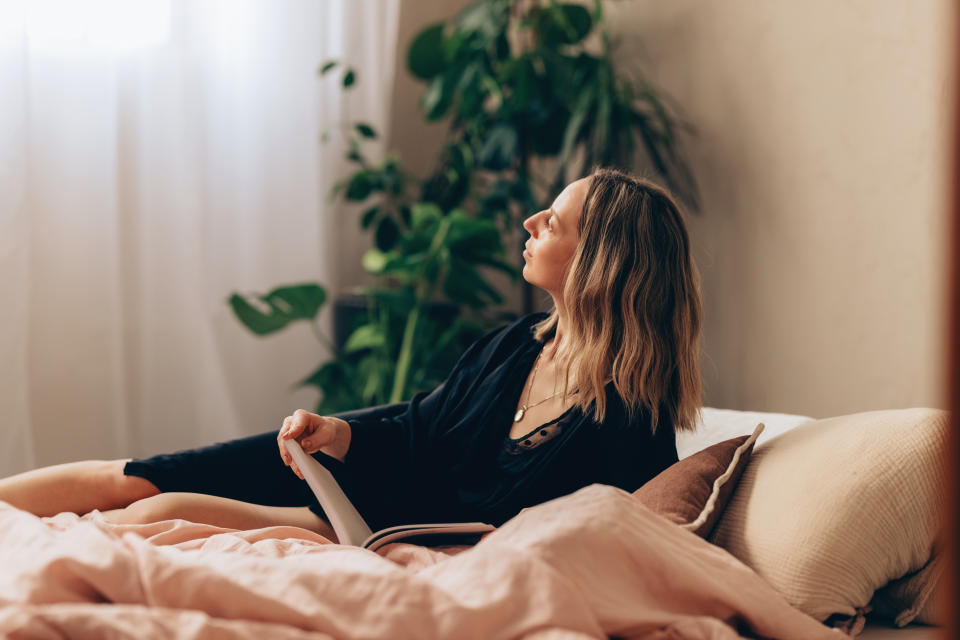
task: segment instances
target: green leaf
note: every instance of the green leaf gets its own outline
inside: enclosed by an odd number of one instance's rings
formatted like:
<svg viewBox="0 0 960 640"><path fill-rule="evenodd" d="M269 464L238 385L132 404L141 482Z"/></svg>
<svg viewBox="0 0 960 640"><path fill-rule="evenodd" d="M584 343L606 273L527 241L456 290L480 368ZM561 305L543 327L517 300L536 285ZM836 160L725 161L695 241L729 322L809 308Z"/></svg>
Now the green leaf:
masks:
<svg viewBox="0 0 960 640"><path fill-rule="evenodd" d="M469 63L463 68L459 78L456 83L455 91L460 93L462 100L460 111L462 113L472 113L479 109L482 103L483 97L478 89L478 77L485 66L484 61L476 61L478 62Z"/></svg>
<svg viewBox="0 0 960 640"><path fill-rule="evenodd" d="M401 205L399 209L399 215L405 226L410 227L412 226L412 215L411 208L406 205Z"/></svg>
<svg viewBox="0 0 960 640"><path fill-rule="evenodd" d="M514 96L513 99L514 106L519 110L527 110L537 91L537 79L535 70L532 63L530 55L525 55L520 60L516 68Z"/></svg>
<svg viewBox="0 0 960 640"><path fill-rule="evenodd" d="M344 74L342 82L344 88L348 88L353 85L356 81L356 72L352 69L350 69Z"/></svg>
<svg viewBox="0 0 960 640"><path fill-rule="evenodd" d="M372 354L361 362L359 380L364 381L362 392L361 392L366 405L378 403L378 398L385 396L389 391L389 382L392 371L384 366L384 362L374 354Z"/></svg>
<svg viewBox="0 0 960 640"><path fill-rule="evenodd" d="M588 9L581 5L577 4L564 4L560 6L560 14L565 22L564 28L567 37L566 44L573 44L581 41L587 36L593 27L593 19Z"/></svg>
<svg viewBox="0 0 960 640"><path fill-rule="evenodd" d="M377 248L383 251L388 251L396 245L399 233L399 228L395 220L389 216L384 216L379 222L375 234L375 241Z"/></svg>
<svg viewBox="0 0 960 640"><path fill-rule="evenodd" d="M375 205L364 211L361 217L361 227L364 229L368 229L372 224L378 214L380 209L379 205Z"/></svg>
<svg viewBox="0 0 960 640"><path fill-rule="evenodd" d="M385 343L385 336L381 330L380 326L376 324L368 324L361 326L354 330L348 338L343 349L345 353L352 353L361 350L382 347Z"/></svg>
<svg viewBox="0 0 960 640"><path fill-rule="evenodd" d="M484 306L484 299L478 295L477 291L463 274L452 271L447 276L443 285L443 290L447 297L456 302L461 304L465 304L475 309L478 309Z"/></svg>
<svg viewBox="0 0 960 640"><path fill-rule="evenodd" d="M605 65L597 77L597 112L594 120L593 139L594 148L601 154L605 153L608 147L608 133L611 115L611 100L609 78L609 67Z"/></svg>
<svg viewBox="0 0 960 640"><path fill-rule="evenodd" d="M508 37L506 32L502 32L496 36L494 47L494 52L497 59L502 60L510 60L511 49Z"/></svg>
<svg viewBox="0 0 960 640"><path fill-rule="evenodd" d="M324 75L332 69L337 65L337 60L330 60L323 65L319 70L319 75Z"/></svg>
<svg viewBox="0 0 960 640"><path fill-rule="evenodd" d="M408 50L407 59L407 67L414 76L424 80L430 80L443 71L445 66L443 54L443 23L437 23L424 28L413 40Z"/></svg>
<svg viewBox="0 0 960 640"><path fill-rule="evenodd" d="M542 43L547 46L552 47L575 44L583 40L592 28L592 19L590 13L585 7L575 4L554 4L544 7L538 7L537 11L531 12Z"/></svg>
<svg viewBox="0 0 960 640"><path fill-rule="evenodd" d="M339 363L334 361L332 362L324 363L308 376L297 383L297 386L313 386L322 387L325 381L328 380L329 371L334 368L336 368Z"/></svg>
<svg viewBox="0 0 960 640"><path fill-rule="evenodd" d="M264 295L252 294L244 295L235 293L230 296L228 301L238 319L256 335L265 335L282 329L292 322L299 320L313 320L326 300L326 292L320 285L306 284L278 287Z"/></svg>
<svg viewBox="0 0 960 640"><path fill-rule="evenodd" d="M406 316L416 303L415 297L412 291L408 289L362 289L362 292L370 298L374 306L378 305L383 307L392 313L399 315Z"/></svg>
<svg viewBox="0 0 960 640"><path fill-rule="evenodd" d="M363 123L357 123L355 126L357 130L363 137L368 138L376 138L377 134L373 128L367 124Z"/></svg>
<svg viewBox="0 0 960 640"><path fill-rule="evenodd" d="M420 102L421 109L428 114L436 109L442 98L443 92L443 77L438 75L432 79L426 91L422 96Z"/></svg>
<svg viewBox="0 0 960 640"><path fill-rule="evenodd" d="M499 231L491 220L476 220L464 217L456 217L451 213L451 225L446 242L456 252L464 251L472 253L495 252L503 248Z"/></svg>
<svg viewBox="0 0 960 640"><path fill-rule="evenodd" d="M417 230L422 230L431 224L439 220L443 216L442 212L438 206L431 202L419 202L414 204L411 210L412 227Z"/></svg>
<svg viewBox="0 0 960 640"><path fill-rule="evenodd" d="M557 156L561 152L565 130L571 114L563 105L557 105L543 121L531 127L528 137L531 141L534 152L542 156Z"/></svg>
<svg viewBox="0 0 960 640"><path fill-rule="evenodd" d="M297 386L316 386L322 391L322 400L317 404L316 412L320 415L326 415L365 406L359 394L353 381L357 379L358 368L356 363L350 360L339 359L327 362L322 365L309 376L300 382Z"/></svg>
<svg viewBox="0 0 960 640"><path fill-rule="evenodd" d="M499 123L491 127L477 155L477 161L482 167L497 171L503 170L509 167L511 161L517 152L518 139L516 131L511 125L504 123Z"/></svg>
<svg viewBox="0 0 960 640"><path fill-rule="evenodd" d="M468 175L474 168L474 157L469 145L462 141L449 148L449 154L450 162L455 168L459 175Z"/></svg>
<svg viewBox="0 0 960 640"><path fill-rule="evenodd" d="M559 161L559 165L566 165L574 149L575 145L587 116L590 112L594 95L591 84L590 90L584 90L580 95L577 101L573 112L564 133L562 146Z"/></svg>
<svg viewBox="0 0 960 640"><path fill-rule="evenodd" d="M388 261L388 255L377 249L370 249L362 256L362 265L367 272L374 274L381 274Z"/></svg>
<svg viewBox="0 0 960 640"><path fill-rule="evenodd" d="M454 92L455 78L451 78L446 74L439 74L432 79L428 88L421 100L421 107L424 111L428 120L433 121L442 118L450 108Z"/></svg>
<svg viewBox="0 0 960 640"><path fill-rule="evenodd" d="M455 259L451 271L457 273L459 277L475 290L478 294L482 293L492 304L501 304L503 301L501 294L491 285L474 269L472 265L463 260ZM488 304L485 300L484 304Z"/></svg>
<svg viewBox="0 0 960 640"><path fill-rule="evenodd" d="M502 23L502 16L495 15L494 11L499 8L502 14L506 3L500 2L498 7L490 2L473 2L457 16L456 22L460 30L467 32L473 31L478 33L482 39L487 40L495 36L498 31L498 23Z"/></svg>
<svg viewBox="0 0 960 640"><path fill-rule="evenodd" d="M350 178L346 192L346 199L354 201L361 201L367 198L371 193L373 186L369 173L365 171L359 171Z"/></svg>

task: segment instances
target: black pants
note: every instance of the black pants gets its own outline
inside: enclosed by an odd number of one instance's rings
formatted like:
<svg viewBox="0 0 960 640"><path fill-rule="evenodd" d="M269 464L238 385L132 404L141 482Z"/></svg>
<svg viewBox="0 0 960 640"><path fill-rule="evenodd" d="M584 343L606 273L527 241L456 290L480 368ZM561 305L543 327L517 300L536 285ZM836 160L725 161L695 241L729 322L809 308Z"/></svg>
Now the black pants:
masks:
<svg viewBox="0 0 960 640"><path fill-rule="evenodd" d="M206 494L270 506L308 506L318 516L327 519L323 511L306 482L299 479L281 459L277 443L277 430L198 448L129 461L124 467L123 474L146 478L162 492L186 492ZM406 409L408 403L397 403L333 415L345 419L356 416L372 417L396 415ZM321 453L316 453L312 456L329 468L337 461ZM350 498L349 487L344 487L345 491Z"/></svg>

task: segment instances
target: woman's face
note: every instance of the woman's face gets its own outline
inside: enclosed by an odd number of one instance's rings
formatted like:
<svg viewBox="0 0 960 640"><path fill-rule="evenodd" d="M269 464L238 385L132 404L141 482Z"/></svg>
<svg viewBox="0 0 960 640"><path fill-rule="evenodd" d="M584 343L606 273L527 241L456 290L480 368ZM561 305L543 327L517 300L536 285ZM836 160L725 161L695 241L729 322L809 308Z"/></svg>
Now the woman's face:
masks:
<svg viewBox="0 0 960 640"><path fill-rule="evenodd" d="M539 212L523 221L523 227L531 234L526 243L524 252L525 264L522 272L524 279L531 284L547 291L557 300L561 297L565 275L577 247L579 218L584 204L590 181L589 176L570 183L557 197L549 209Z"/></svg>

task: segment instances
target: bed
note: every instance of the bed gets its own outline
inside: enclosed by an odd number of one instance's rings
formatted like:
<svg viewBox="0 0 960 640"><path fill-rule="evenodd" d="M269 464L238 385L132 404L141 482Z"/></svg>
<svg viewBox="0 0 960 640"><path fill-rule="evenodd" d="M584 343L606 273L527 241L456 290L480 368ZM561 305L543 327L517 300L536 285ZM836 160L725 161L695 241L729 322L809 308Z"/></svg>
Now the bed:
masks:
<svg viewBox="0 0 960 640"><path fill-rule="evenodd" d="M947 640L941 627L917 624L909 624L903 627L897 627L889 622L874 620L869 620L862 633L857 637L862 640Z"/></svg>
<svg viewBox="0 0 960 640"><path fill-rule="evenodd" d="M634 494L597 484L524 511L473 546L427 548L404 544L387 545L376 553L332 543L313 532L287 526L239 532L178 520L142 525L112 525L98 513L37 518L0 501L0 637L19 638L530 638L732 639L758 637L811 640L855 636L869 640L923 640L940 636L938 627L920 623L942 620L935 594L944 568L937 533L940 491L939 449L947 434L945 412L927 409L871 412L816 421L804 416L705 409L698 433L678 435L679 463Z"/></svg>

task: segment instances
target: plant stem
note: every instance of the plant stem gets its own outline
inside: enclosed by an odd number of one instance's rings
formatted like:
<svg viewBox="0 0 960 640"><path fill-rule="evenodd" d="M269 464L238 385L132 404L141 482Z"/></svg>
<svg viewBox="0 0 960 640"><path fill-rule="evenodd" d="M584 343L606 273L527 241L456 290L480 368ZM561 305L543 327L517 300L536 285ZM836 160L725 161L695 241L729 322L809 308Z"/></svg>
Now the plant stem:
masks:
<svg viewBox="0 0 960 640"><path fill-rule="evenodd" d="M394 379L394 383L389 402L394 403L402 401L412 357L412 351L414 336L420 313L420 305L418 302L408 315Z"/></svg>
<svg viewBox="0 0 960 640"><path fill-rule="evenodd" d="M427 256L420 270L420 276L416 280L419 284L415 290L415 305L408 315L394 378L394 382L389 403L402 402L412 359L412 355L415 332L422 306L432 297L436 282L427 282L424 277L427 267L443 246L450 228L450 218L444 218L431 242Z"/></svg>

